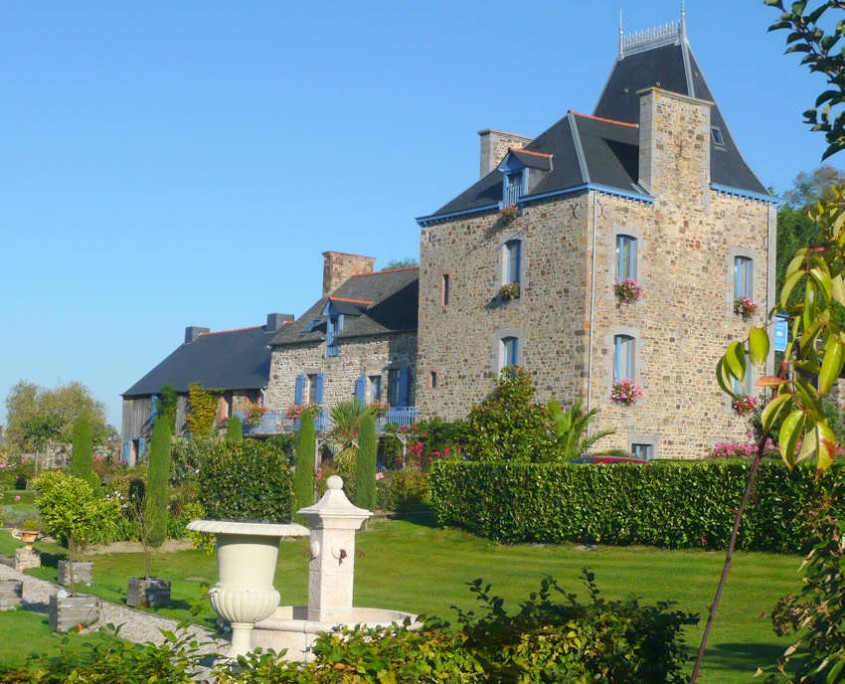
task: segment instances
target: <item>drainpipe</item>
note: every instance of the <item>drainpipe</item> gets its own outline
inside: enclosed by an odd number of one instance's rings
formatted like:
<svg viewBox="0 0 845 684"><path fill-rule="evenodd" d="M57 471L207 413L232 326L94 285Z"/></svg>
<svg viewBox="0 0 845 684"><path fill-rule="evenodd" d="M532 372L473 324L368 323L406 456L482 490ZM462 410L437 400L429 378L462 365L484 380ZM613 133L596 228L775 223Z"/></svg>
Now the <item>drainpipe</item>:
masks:
<svg viewBox="0 0 845 684"><path fill-rule="evenodd" d="M595 309L595 302L596 256L597 232L598 200L598 192L592 191L592 198L593 202L592 213L592 245L591 274L590 285L591 289L590 296L590 305L588 347L587 402L586 409L588 413L592 408L592 399L593 353ZM589 438L592 426L588 423L587 430L587 436Z"/></svg>

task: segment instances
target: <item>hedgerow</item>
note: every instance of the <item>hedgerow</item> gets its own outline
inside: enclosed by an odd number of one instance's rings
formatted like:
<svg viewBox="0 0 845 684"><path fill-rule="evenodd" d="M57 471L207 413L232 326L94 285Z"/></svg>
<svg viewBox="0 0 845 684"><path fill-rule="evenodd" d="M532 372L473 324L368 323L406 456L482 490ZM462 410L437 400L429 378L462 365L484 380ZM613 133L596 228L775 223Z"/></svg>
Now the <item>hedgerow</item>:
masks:
<svg viewBox="0 0 845 684"><path fill-rule="evenodd" d="M642 544L668 548L724 548L728 541L736 508L743 492L750 465L746 462L656 462L645 466L617 465L587 465L444 461L436 463L430 474L432 499L440 525L460 526L476 534L503 543L538 542L548 543L573 542L622 545ZM776 461L762 463L753 497L742 524L738 545L743 549L787 553L807 551L814 538L806 522L814 502L843 476L839 468L816 479L811 468L797 468L791 472Z"/></svg>

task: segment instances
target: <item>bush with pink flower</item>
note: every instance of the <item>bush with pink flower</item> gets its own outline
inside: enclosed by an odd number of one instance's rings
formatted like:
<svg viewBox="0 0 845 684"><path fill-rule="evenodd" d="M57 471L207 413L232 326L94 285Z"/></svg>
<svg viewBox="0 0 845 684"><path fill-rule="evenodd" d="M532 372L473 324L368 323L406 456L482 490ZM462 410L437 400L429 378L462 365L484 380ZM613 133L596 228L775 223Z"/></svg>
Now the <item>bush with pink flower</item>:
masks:
<svg viewBox="0 0 845 684"><path fill-rule="evenodd" d="M750 395L740 395L732 401L732 408L738 416L746 416L754 412L757 406L757 398Z"/></svg>

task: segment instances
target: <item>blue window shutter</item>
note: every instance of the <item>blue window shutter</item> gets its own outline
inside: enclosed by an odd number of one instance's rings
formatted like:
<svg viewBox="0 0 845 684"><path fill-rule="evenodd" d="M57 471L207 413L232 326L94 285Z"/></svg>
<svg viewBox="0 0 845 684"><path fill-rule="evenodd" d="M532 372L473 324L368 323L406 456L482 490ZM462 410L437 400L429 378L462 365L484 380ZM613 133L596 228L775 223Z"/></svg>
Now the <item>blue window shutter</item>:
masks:
<svg viewBox="0 0 845 684"><path fill-rule="evenodd" d="M299 375L296 377L295 394L295 399L294 403L299 405L303 404L305 381L305 375Z"/></svg>
<svg viewBox="0 0 845 684"><path fill-rule="evenodd" d="M130 464L131 448L131 440L125 440L123 444L123 464Z"/></svg>
<svg viewBox="0 0 845 684"><path fill-rule="evenodd" d="M404 367L399 370L399 387L398 398L401 406L406 408L409 404L410 367Z"/></svg>
<svg viewBox="0 0 845 684"><path fill-rule="evenodd" d="M315 392L315 399L314 403L321 404L323 400L323 395L324 375L321 373L316 375Z"/></svg>
<svg viewBox="0 0 845 684"><path fill-rule="evenodd" d="M151 424L155 424L157 416L158 395L152 395L151 399L151 403L150 418Z"/></svg>
<svg viewBox="0 0 845 684"><path fill-rule="evenodd" d="M355 398L362 406L366 404L366 397L367 379L364 375L357 378L355 386Z"/></svg>
<svg viewBox="0 0 845 684"><path fill-rule="evenodd" d="M146 443L144 438L139 438L138 443L138 455L140 461L146 456Z"/></svg>

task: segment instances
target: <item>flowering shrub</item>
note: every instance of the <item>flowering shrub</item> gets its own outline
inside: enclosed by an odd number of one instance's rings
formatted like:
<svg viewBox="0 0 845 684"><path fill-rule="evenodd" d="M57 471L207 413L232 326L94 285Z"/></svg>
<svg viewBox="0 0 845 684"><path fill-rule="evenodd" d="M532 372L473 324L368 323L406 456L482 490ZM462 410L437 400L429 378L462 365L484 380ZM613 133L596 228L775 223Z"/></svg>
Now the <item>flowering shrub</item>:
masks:
<svg viewBox="0 0 845 684"><path fill-rule="evenodd" d="M635 403L643 397L643 390L634 379L626 378L613 383L611 393L611 401L624 405L631 405Z"/></svg>
<svg viewBox="0 0 845 684"><path fill-rule="evenodd" d="M643 288L634 278L628 278L619 282L618 279L614 284L614 293L617 299L620 303L629 304L639 301L642 297Z"/></svg>
<svg viewBox="0 0 845 684"><path fill-rule="evenodd" d="M717 442L707 456L707 458L715 459L730 458L740 458L749 459L753 457L756 451L756 445L752 442L748 443L738 442Z"/></svg>
<svg viewBox="0 0 845 684"><path fill-rule="evenodd" d="M754 412L757 406L757 398L750 395L740 395L732 401L732 407L735 413L739 416L744 416Z"/></svg>
<svg viewBox="0 0 845 684"><path fill-rule="evenodd" d="M375 417L378 418L383 417L387 412L389 408L389 403L385 400L386 401L378 401L370 403L368 407Z"/></svg>
<svg viewBox="0 0 845 684"><path fill-rule="evenodd" d="M519 215L519 208L514 204L508 204L501 209L500 214L504 222L508 224L514 221Z"/></svg>
<svg viewBox="0 0 845 684"><path fill-rule="evenodd" d="M496 295L499 300L506 301L516 299L520 297L520 283L516 282L512 282L501 286Z"/></svg>
<svg viewBox="0 0 845 684"><path fill-rule="evenodd" d="M307 412L312 412L312 416L319 410L320 406L315 404L291 404L286 411L286 417L290 419L298 420Z"/></svg>
<svg viewBox="0 0 845 684"><path fill-rule="evenodd" d="M246 425L254 427L259 425L264 415L268 409L257 402L251 402L247 401L245 412L246 417L244 421Z"/></svg>
<svg viewBox="0 0 845 684"><path fill-rule="evenodd" d="M750 318L757 312L758 306L750 297L741 297L734 300L733 312L744 320L748 320Z"/></svg>

